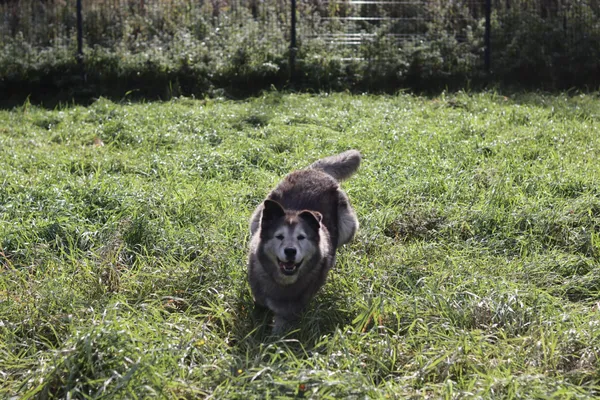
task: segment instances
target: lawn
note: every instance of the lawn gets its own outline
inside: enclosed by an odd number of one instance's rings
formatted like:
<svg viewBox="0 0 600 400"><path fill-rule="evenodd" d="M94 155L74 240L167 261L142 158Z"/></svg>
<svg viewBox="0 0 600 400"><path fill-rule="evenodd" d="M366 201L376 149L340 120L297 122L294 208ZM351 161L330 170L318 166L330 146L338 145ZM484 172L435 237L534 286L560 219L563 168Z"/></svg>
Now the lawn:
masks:
<svg viewBox="0 0 600 400"><path fill-rule="evenodd" d="M598 95L555 95L443 94L437 97L330 94L317 95L272 93L242 101L179 98L168 102L116 103L101 98L88 107L72 105L50 110L30 105L0 112L0 398L290 398L590 398L600 395L600 101ZM252 211L282 176L319 158L352 148L360 149L364 158L359 172L343 184L357 212L361 227L354 241L339 250L337 265L325 286L304 315L297 330L284 337L271 337L268 314L255 312L246 279L247 221Z"/></svg>

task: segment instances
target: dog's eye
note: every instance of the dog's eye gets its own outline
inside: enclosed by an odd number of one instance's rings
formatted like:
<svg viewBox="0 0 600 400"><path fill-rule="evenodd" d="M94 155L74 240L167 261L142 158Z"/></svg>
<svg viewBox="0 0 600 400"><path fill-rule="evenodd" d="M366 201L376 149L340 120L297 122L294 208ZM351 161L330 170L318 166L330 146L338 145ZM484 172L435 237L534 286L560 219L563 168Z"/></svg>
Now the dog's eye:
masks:
<svg viewBox="0 0 600 400"><path fill-rule="evenodd" d="M296 238L299 240L304 240L306 237L304 235L300 235Z"/></svg>
<svg viewBox="0 0 600 400"><path fill-rule="evenodd" d="M278 240L282 240L284 239L284 235L280 235L282 234L275 236Z"/></svg>

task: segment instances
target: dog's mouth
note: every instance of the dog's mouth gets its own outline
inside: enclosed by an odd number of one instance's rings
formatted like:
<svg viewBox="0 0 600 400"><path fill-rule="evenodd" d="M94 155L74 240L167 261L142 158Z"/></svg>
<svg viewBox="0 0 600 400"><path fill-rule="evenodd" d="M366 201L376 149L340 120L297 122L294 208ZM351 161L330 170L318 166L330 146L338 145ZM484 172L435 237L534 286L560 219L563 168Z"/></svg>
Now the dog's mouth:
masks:
<svg viewBox="0 0 600 400"><path fill-rule="evenodd" d="M284 274L289 276L295 274L300 266L301 262L296 263L293 261L284 261L278 260L279 267L281 272Z"/></svg>

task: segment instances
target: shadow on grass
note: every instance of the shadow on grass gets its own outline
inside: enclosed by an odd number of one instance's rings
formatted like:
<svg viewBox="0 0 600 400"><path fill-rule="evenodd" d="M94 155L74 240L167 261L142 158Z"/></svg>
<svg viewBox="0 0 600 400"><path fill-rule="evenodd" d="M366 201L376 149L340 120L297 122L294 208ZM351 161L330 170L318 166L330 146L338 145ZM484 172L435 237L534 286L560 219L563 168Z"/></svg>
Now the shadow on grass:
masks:
<svg viewBox="0 0 600 400"><path fill-rule="evenodd" d="M0 92L5 93L0 100L0 109L10 110L28 103L48 109L53 109L70 105L81 105L86 106L103 97L115 102L166 101L178 96L215 97L222 97L234 100L241 100L259 95L266 90L313 93L326 92L339 92L383 94L393 94L406 90L416 94L435 97L444 92L488 90L494 84L481 77L471 78L463 76L450 77L426 78L415 76L410 79L376 75L359 78L342 75L335 75L323 80L319 78L324 72L317 73L306 66L298 70L295 79L291 81L287 72L283 70L274 76L259 76L239 74L223 74L210 79L206 76L190 74L183 70L170 73L154 73L149 71L139 76L131 72L123 74L112 71L98 72L89 72L84 76L74 70L60 71L48 71L33 78L16 78L0 82Z"/></svg>
<svg viewBox="0 0 600 400"><path fill-rule="evenodd" d="M296 357L303 358L307 356L306 352L318 347L323 338L334 334L337 329L341 329L352 323L353 317L349 311L339 308L345 301L342 293L334 291L321 291L311 302L298 321L287 333L280 335L272 334L273 313L266 308L254 304L253 300L245 285L240 285L238 292L238 301L236 305L236 317L232 331L232 345L234 352L240 355L259 354L263 345L267 345L275 343L285 343L288 348L293 351Z"/></svg>
<svg viewBox="0 0 600 400"><path fill-rule="evenodd" d="M134 77L91 77L86 81L77 76L70 77L64 81L58 81L52 77L42 78L29 81L25 80L0 83L0 92L5 93L0 100L0 109L10 110L27 103L51 110L57 108L74 105L87 106L95 102L98 98L103 97L115 102L167 101L175 97L183 96L194 97L222 97L234 100L241 100L259 95L263 91L272 88L284 91L287 87L287 83L282 81L270 82L243 81L212 85L206 82L198 81L193 77L179 76L174 79L170 77L160 75L143 79L138 79Z"/></svg>

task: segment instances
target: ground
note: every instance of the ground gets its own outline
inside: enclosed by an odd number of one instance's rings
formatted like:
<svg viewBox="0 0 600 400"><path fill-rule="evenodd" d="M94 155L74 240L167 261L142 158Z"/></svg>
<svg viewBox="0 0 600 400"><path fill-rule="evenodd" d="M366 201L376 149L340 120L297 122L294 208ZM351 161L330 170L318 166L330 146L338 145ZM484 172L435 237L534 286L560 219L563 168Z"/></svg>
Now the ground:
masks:
<svg viewBox="0 0 600 400"><path fill-rule="evenodd" d="M272 92L244 101L181 98L170 101L128 104L99 99L90 106L67 105L50 110L28 104L0 114L0 398L143 398L286 398L589 398L600 395L600 128L600 102L597 94L562 95L475 93L442 94L436 97L333 94L307 95ZM357 212L362 227L354 241L339 250L337 266L295 331L280 339L269 334L269 315L255 311L246 281L247 221L253 209L285 173L351 147L360 150L365 158L358 173L343 184Z"/></svg>

